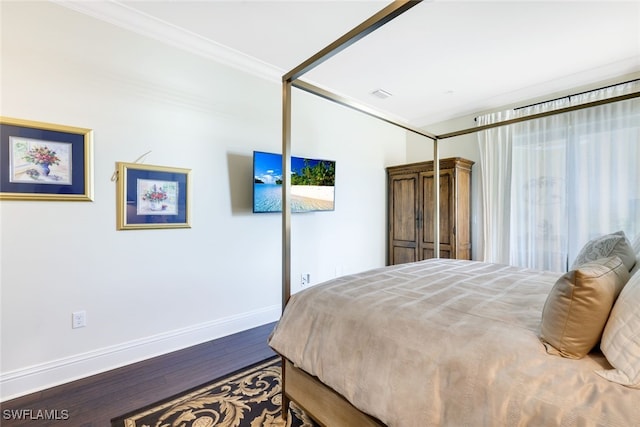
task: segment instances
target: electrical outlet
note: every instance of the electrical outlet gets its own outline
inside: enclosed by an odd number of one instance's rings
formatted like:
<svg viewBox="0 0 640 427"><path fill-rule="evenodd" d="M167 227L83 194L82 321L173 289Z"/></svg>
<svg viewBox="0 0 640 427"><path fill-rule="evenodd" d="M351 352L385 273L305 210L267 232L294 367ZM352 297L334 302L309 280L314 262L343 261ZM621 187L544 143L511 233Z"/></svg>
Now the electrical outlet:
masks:
<svg viewBox="0 0 640 427"><path fill-rule="evenodd" d="M310 284L310 273L305 273L301 275L301 286L303 286L303 287L309 284Z"/></svg>
<svg viewBox="0 0 640 427"><path fill-rule="evenodd" d="M72 313L72 328L81 328L86 326L86 311L82 310L83 311L77 311Z"/></svg>

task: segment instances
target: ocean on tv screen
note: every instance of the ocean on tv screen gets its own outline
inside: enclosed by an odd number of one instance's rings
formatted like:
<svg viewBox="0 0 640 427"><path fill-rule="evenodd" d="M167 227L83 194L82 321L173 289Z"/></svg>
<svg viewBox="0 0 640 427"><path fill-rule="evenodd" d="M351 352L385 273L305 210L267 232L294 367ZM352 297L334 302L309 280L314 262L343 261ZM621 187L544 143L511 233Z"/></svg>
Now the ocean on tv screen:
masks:
<svg viewBox="0 0 640 427"><path fill-rule="evenodd" d="M291 208L293 212L329 211L334 210L335 192L335 161L312 159L296 157L291 157ZM282 158L280 154L258 152L254 152L254 187L253 192L254 204L253 208L254 212L282 212Z"/></svg>
<svg viewBox="0 0 640 427"><path fill-rule="evenodd" d="M334 186L316 186L292 185L291 190L291 208L293 212L330 211L334 209ZM281 212L282 208L282 185L278 184L266 184L254 183L254 212Z"/></svg>

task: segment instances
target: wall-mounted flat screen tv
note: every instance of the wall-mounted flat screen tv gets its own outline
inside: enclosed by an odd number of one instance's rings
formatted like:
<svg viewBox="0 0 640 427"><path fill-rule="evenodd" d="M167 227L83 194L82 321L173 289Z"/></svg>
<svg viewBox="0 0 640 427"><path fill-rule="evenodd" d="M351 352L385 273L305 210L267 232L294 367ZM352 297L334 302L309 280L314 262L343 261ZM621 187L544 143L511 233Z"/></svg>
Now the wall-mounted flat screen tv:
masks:
<svg viewBox="0 0 640 427"><path fill-rule="evenodd" d="M293 212L333 211L335 207L335 161L297 157L291 156L291 208ZM282 212L282 154L254 151L253 158L253 173L254 177L253 192L253 213Z"/></svg>

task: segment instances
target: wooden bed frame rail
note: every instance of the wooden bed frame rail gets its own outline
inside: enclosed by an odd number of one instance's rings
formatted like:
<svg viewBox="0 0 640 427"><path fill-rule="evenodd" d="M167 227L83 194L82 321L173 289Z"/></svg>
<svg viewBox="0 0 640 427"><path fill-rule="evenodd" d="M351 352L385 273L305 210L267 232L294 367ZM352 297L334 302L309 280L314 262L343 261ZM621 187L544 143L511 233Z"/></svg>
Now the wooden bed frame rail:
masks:
<svg viewBox="0 0 640 427"><path fill-rule="evenodd" d="M296 367L287 359L283 357L282 361L283 379L287 378L283 383L283 404L282 413L284 418L288 412L289 400L293 401L319 424L324 427L385 427L380 421L358 410L339 394L325 385L316 378Z"/></svg>

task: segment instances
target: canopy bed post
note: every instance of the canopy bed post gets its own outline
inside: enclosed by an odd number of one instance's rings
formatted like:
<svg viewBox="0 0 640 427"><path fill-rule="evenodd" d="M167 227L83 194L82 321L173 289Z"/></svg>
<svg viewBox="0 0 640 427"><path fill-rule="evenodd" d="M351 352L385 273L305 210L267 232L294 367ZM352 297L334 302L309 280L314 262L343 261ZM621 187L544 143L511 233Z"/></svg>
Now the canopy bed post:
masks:
<svg viewBox="0 0 640 427"><path fill-rule="evenodd" d="M282 112L282 185L282 309L283 311L291 295L291 211L290 207L291 187L290 179L291 165L291 88L292 90L291 80L283 79L282 92L282 103L283 107Z"/></svg>
<svg viewBox="0 0 640 427"><path fill-rule="evenodd" d="M291 80L283 79L282 90L282 189L282 305L281 309L284 310L291 294L291 211L290 207L291 185L290 179L291 163ZM282 392L282 419L286 422L288 415L288 410L290 401L284 387L286 373L284 367L286 363L286 359L281 356L282 366L281 370Z"/></svg>
<svg viewBox="0 0 640 427"><path fill-rule="evenodd" d="M433 209L434 245L433 253L435 258L440 258L440 179L440 174L439 151L438 140L436 137L433 141L433 183L434 205Z"/></svg>

